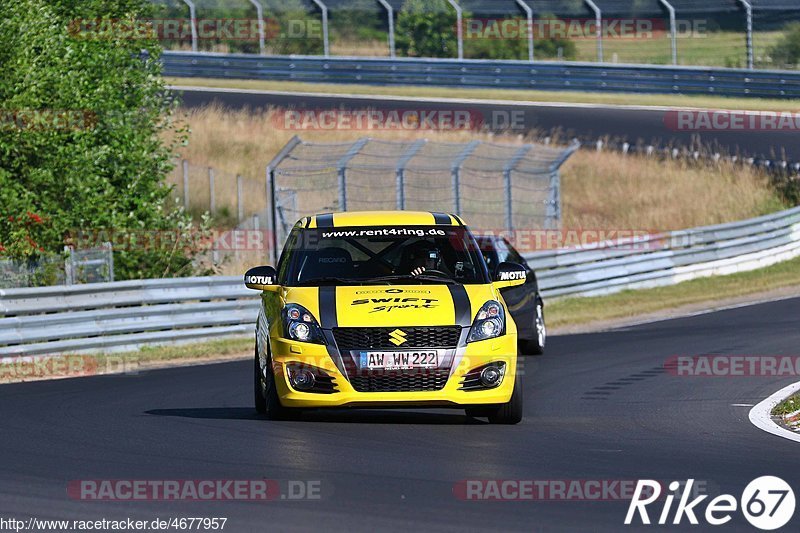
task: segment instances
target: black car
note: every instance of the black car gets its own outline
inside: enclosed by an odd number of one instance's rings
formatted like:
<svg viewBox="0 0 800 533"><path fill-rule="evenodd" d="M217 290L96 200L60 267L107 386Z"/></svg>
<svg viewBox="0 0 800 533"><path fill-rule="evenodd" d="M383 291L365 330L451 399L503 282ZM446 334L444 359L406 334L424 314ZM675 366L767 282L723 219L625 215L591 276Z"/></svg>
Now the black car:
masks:
<svg viewBox="0 0 800 533"><path fill-rule="evenodd" d="M544 303L539 291L536 275L522 256L504 237L488 235L475 235L490 272L493 273L499 264L505 262L517 263L525 267L527 274L527 280L525 284L517 287L502 289L501 293L518 328L521 353L539 355L544 353L546 338L546 328L544 314Z"/></svg>

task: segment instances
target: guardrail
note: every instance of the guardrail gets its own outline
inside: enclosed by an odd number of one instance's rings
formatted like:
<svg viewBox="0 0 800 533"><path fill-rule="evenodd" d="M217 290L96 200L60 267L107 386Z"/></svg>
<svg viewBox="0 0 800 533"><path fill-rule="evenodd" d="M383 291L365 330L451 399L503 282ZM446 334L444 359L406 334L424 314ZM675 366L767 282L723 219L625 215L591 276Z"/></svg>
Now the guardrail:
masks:
<svg viewBox="0 0 800 533"><path fill-rule="evenodd" d="M625 290L670 285L696 278L751 270L800 256L800 207L789 210L745 221L653 235L635 241L607 242L588 249L560 250L527 254L526 259L536 272L540 287L545 298L575 295L594 296Z"/></svg>
<svg viewBox="0 0 800 533"><path fill-rule="evenodd" d="M131 350L143 345L176 342L202 341L221 337L250 334L254 327L259 304L258 294L244 288L240 277L206 277L91 284L87 285L0 290L0 357L50 355L58 353ZM591 249L559 250L529 254L526 258L537 274L545 298L581 295L600 295L622 290L668 285L700 277L755 269L800 256L800 212L798 208L745 221L655 235L634 241L600 243Z"/></svg>
<svg viewBox="0 0 800 533"><path fill-rule="evenodd" d="M800 98L800 72L790 71L687 67L652 66L644 65L541 62L537 63L505 60L462 60L415 58L383 58L292 56L261 56L257 55L184 52L163 52L164 75L176 77L234 78L331 83L341 83L520 89L647 93L711 94L727 96L773 98Z"/></svg>
<svg viewBox="0 0 800 533"><path fill-rule="evenodd" d="M27 355L48 355L68 352L101 351L109 352L131 350L143 345L182 341L202 341L220 337L246 334L253 330L259 304L257 294L245 288L240 277L202 277L158 280L130 281L69 286L0 290L0 357Z"/></svg>

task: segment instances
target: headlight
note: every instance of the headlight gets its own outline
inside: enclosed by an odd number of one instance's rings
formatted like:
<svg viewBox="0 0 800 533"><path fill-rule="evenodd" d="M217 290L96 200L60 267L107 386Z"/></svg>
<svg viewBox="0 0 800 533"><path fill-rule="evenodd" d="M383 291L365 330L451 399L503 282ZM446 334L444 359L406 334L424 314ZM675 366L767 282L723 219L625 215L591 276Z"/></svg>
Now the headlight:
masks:
<svg viewBox="0 0 800 533"><path fill-rule="evenodd" d="M505 316L503 307L498 301L487 301L481 308L474 319L468 339L468 342L480 341L501 336L505 333Z"/></svg>
<svg viewBox="0 0 800 533"><path fill-rule="evenodd" d="M302 342L321 344L325 344L325 340L321 329L315 317L307 310L303 307L297 304L287 304L282 313L282 317L284 333L285 338Z"/></svg>

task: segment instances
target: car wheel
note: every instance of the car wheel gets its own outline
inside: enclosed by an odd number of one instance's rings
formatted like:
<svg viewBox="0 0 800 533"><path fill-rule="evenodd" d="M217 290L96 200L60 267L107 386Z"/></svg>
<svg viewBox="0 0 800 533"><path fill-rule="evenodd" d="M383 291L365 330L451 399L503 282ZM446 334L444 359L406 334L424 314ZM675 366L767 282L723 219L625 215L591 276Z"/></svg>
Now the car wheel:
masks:
<svg viewBox="0 0 800 533"><path fill-rule="evenodd" d="M284 420L293 419L298 412L294 409L284 407L280 402L277 391L274 375L271 369L272 364L271 357L268 356L265 368L261 366L257 345L255 353L255 407L258 412L265 415L269 420Z"/></svg>
<svg viewBox="0 0 800 533"><path fill-rule="evenodd" d="M534 355L541 355L544 353L547 336L546 324L544 315L543 304L541 301L537 301L534 322L534 332L537 337L533 340L526 340L521 348L524 353Z"/></svg>
<svg viewBox="0 0 800 533"><path fill-rule="evenodd" d="M509 402L498 407L488 418L490 423L495 424L505 424L510 425L517 424L522 420L523 414L523 394L520 377L516 376L515 382L511 398Z"/></svg>

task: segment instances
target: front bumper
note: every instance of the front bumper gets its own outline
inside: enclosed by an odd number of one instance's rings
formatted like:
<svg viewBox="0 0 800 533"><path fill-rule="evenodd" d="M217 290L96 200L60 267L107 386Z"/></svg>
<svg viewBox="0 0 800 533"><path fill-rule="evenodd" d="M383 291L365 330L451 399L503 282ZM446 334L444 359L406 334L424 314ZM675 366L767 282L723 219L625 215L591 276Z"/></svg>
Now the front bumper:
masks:
<svg viewBox="0 0 800 533"><path fill-rule="evenodd" d="M445 385L441 390L389 392L358 392L334 361L326 346L296 342L281 338L270 340L273 362L273 370L280 400L285 407L319 408L328 407L460 407L495 405L509 402L517 375L517 344L516 335L508 334L497 338L468 344L458 349ZM322 370L334 379L337 392L325 394L296 391L290 384L286 367L295 365L313 367ZM505 375L500 385L490 389L465 391L460 389L463 378L471 370L493 362L505 363Z"/></svg>

